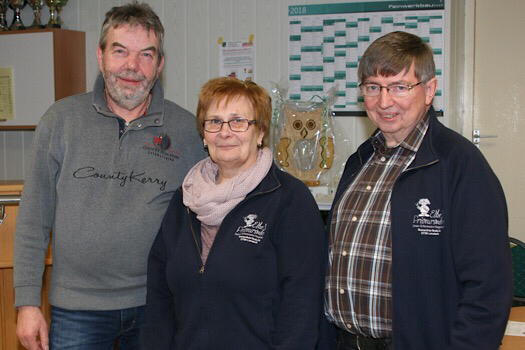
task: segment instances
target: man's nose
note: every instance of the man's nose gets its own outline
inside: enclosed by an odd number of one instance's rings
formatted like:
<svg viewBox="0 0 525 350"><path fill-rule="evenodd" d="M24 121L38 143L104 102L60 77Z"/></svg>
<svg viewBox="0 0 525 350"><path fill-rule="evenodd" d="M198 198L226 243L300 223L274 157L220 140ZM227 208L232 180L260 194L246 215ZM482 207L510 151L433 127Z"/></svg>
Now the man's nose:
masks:
<svg viewBox="0 0 525 350"><path fill-rule="evenodd" d="M381 89L379 97L379 104L381 108L385 108L391 106L394 102L394 101L389 92L387 88L381 88Z"/></svg>
<svg viewBox="0 0 525 350"><path fill-rule="evenodd" d="M130 54L129 54L126 60L126 68L132 70L136 70L139 65L138 59L139 61L139 55L137 54L132 53Z"/></svg>

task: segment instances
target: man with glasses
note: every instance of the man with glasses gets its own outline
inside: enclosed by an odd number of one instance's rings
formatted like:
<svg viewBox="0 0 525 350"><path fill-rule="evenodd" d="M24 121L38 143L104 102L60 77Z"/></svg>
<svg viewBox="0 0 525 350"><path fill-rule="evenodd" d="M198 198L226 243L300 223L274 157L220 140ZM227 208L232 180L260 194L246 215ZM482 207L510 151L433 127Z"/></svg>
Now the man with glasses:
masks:
<svg viewBox="0 0 525 350"><path fill-rule="evenodd" d="M442 125L437 119L432 103L437 87L432 49L418 36L403 32L393 32L378 39L366 50L359 64L358 75L368 117L378 128L348 161L337 191L327 223L330 238L325 295L325 324L320 349L422 349L426 350L461 349L497 349L503 335L512 299L512 274L507 232L507 212L504 194L497 178L477 148L460 135Z"/></svg>
<svg viewBox="0 0 525 350"><path fill-rule="evenodd" d="M197 131L195 116L179 106L165 99L159 78L164 64L163 47L164 29L159 18L149 5L134 2L110 9L103 24L97 54L100 71L92 92L63 99L51 106L38 125L33 142L32 165L25 182L16 231L14 258L15 305L18 309L17 334L22 345L28 349L77 349L88 350L113 349L116 338L119 350L138 349L139 330L144 320L144 305L146 301L146 282L147 256L169 202L188 170L205 155ZM52 228L53 268L49 300L51 307L50 341L48 343L48 326L40 309L44 260Z"/></svg>

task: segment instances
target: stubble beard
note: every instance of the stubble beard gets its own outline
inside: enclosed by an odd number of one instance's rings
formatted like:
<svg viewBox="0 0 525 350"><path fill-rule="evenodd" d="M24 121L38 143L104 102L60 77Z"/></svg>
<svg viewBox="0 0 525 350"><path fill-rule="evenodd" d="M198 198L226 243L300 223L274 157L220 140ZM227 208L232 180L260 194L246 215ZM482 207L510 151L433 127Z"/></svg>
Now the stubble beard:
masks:
<svg viewBox="0 0 525 350"><path fill-rule="evenodd" d="M158 77L157 73L151 80L147 80L145 76L137 72L129 70L125 70L114 73L104 69L103 74L105 82L106 90L110 98L119 106L128 110L133 110L146 100L152 88ZM118 80L120 78L136 80L142 83L136 87L129 87L121 86Z"/></svg>

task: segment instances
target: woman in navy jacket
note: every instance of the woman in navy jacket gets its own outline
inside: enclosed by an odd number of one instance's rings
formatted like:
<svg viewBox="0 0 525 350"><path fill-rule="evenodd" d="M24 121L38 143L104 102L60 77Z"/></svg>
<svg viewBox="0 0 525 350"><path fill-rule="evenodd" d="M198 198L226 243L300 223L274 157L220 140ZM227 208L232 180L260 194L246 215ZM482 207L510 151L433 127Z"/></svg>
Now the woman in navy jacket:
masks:
<svg viewBox="0 0 525 350"><path fill-rule="evenodd" d="M210 156L196 165L188 174L181 188L174 195L151 250L148 265L148 287L145 324L140 337L143 349L313 349L317 341L322 291L324 231L318 208L306 186L274 165L270 150L262 146L271 119L271 101L265 90L255 84L231 78L216 78L205 84L200 93L197 114L199 128Z"/></svg>

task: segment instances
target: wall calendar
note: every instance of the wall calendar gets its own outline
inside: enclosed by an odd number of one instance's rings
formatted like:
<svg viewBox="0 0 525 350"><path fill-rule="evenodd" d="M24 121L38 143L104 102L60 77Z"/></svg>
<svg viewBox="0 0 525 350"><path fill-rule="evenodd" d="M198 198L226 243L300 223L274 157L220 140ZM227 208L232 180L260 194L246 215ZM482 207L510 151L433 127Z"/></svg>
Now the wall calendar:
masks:
<svg viewBox="0 0 525 350"><path fill-rule="evenodd" d="M436 76L438 80L438 89L434 101L434 107L439 115L443 115L443 95L445 60L445 35L444 31L445 9L444 0L424 0L420 1L387 1L302 5L288 6L289 32L289 100L309 100L316 95L323 97L330 88L337 84L337 99L332 109L334 116L365 116L362 96L358 88L357 71L360 58L370 43L381 36L393 31L406 31L422 37L433 49L436 66Z"/></svg>

